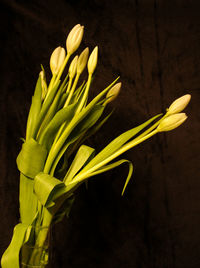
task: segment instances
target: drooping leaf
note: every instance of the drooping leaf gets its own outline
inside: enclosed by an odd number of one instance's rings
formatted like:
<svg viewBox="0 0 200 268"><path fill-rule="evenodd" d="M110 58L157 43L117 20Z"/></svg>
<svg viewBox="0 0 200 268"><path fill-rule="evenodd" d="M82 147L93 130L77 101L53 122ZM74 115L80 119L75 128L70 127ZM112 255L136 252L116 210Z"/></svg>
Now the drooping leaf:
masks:
<svg viewBox="0 0 200 268"><path fill-rule="evenodd" d="M83 181L88 179L90 177L94 177L92 176L97 175L103 173L112 169L121 165L125 163L128 163L129 167L129 171L126 179L125 184L122 191L122 195L123 195L126 188L129 182L133 172L133 165L131 161L124 159L117 161L113 163L106 165L98 169L94 172L91 173L82 180Z"/></svg>
<svg viewBox="0 0 200 268"><path fill-rule="evenodd" d="M161 115L158 115L148 120L142 124L127 131L120 135L112 141L101 151L89 162L81 172L84 172L104 160L110 156L114 153L127 142L131 139L143 129L147 126L153 121Z"/></svg>

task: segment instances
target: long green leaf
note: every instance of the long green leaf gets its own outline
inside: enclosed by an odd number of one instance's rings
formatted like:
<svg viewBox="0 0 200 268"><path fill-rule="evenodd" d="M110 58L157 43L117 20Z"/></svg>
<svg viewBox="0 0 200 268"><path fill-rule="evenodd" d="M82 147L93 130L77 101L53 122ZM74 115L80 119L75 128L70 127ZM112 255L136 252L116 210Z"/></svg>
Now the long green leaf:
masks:
<svg viewBox="0 0 200 268"><path fill-rule="evenodd" d="M110 156L115 152L127 142L131 139L143 129L147 126L153 121L161 115L157 115L142 124L136 127L125 132L116 138L111 142L101 151L89 162L81 172L84 172L104 160Z"/></svg>
<svg viewBox="0 0 200 268"><path fill-rule="evenodd" d="M36 138L39 128L43 120L49 109L49 108L53 101L57 92L60 82L59 80L58 82L52 89L48 95L47 93L47 96L43 104L39 114L37 118L36 125L35 123L34 128L32 132L33 132L33 138Z"/></svg>
<svg viewBox="0 0 200 268"><path fill-rule="evenodd" d="M54 138L59 128L62 124L66 122L68 123L73 118L76 108L76 103L62 109L56 113L54 117L47 126L46 128L41 135L40 140L39 138L39 143L44 145L47 149L50 149L50 147L52 144Z"/></svg>
<svg viewBox="0 0 200 268"><path fill-rule="evenodd" d="M34 95L32 98L32 101L29 113L27 122L26 135L26 139L33 137L33 131L35 127L37 121L38 115L39 115L42 103L42 91L41 78L39 75L39 77L36 84Z"/></svg>
<svg viewBox="0 0 200 268"><path fill-rule="evenodd" d="M129 171L127 176L125 184L122 191L122 195L123 195L126 188L129 182L133 172L133 165L131 161L124 159L117 161L108 165L106 165L100 168L94 172L91 173L86 177L82 180L82 182L90 177L94 177L92 176L97 175L108 171L125 163L128 163L129 167Z"/></svg>
<svg viewBox="0 0 200 268"><path fill-rule="evenodd" d="M61 96L61 91L60 88L56 95L50 107L47 112L47 113L44 118L42 122L37 135L37 139L39 139L40 136L44 130L47 126L49 122L51 122L52 119L55 115L58 110L58 104L60 100Z"/></svg>

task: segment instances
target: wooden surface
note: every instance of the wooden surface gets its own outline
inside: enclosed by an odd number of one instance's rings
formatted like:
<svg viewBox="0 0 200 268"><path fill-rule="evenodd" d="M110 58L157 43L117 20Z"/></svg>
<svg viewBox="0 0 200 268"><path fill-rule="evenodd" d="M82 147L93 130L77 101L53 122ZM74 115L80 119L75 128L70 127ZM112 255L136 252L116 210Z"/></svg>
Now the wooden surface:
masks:
<svg viewBox="0 0 200 268"><path fill-rule="evenodd" d="M65 46L65 40L68 32L77 23L85 24L85 33L82 48L89 46L91 51L95 45L99 46L100 53L97 73L91 91L92 97L120 74L123 87L119 97L111 106L115 109L115 113L98 134L89 140L88 144L99 150L120 133L146 120L150 117L165 110L173 100L187 93L192 94L192 100L186 111L189 117L183 126L172 132L160 134L124 155L134 163L134 176L123 199L120 195L127 171L126 167L118 168L104 175L92 178L87 192L83 186L78 192L69 220L65 220L52 230L52 267L69 268L200 268L200 206L199 149L200 115L199 111L200 99L200 2L196 0L134 0L124 0L66 1L62 0L52 1L8 1L1 1L1 51L0 138L0 211L1 215L0 228L0 253L4 251L10 241L13 227L18 221L18 174L15 161L21 145L20 137L24 136L26 119L34 87L41 63L48 69L50 55L55 47L60 45Z"/></svg>

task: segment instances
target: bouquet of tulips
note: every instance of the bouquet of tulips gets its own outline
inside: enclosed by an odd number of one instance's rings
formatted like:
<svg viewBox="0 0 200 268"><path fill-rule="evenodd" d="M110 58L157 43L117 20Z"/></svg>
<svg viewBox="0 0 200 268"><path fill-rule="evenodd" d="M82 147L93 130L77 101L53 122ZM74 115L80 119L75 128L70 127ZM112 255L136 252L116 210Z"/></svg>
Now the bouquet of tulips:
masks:
<svg viewBox="0 0 200 268"><path fill-rule="evenodd" d="M116 159L125 152L159 132L169 131L181 125L187 118L186 113L180 113L189 103L191 96L187 94L174 101L167 110L165 114L158 114L145 122L123 133L112 141L99 152L95 154L95 149L84 144L86 139L95 133L107 121L111 114L103 115L107 105L117 97L122 84L116 79L88 103L88 97L98 59L98 47L95 47L90 56L88 47L79 55L74 57L68 67L68 73L64 74L68 62L81 43L83 37L84 27L78 24L70 32L66 41L67 54L63 47L57 47L53 52L50 59L50 67L52 74L51 81L47 84L43 65L37 81L27 121L26 136L23 140L22 148L17 158L17 166L20 173L20 192L19 196L20 210L20 222L14 228L12 240L2 257L1 262L2 268L37 267L45 267L48 262L48 236L51 225L62 220L64 216L68 215L74 200L74 193L81 184L87 182L89 178L114 168L125 163L128 163L129 171L121 194L123 194L133 172L133 166L131 162L125 159ZM80 77L87 65L88 76L87 81L80 82Z"/></svg>

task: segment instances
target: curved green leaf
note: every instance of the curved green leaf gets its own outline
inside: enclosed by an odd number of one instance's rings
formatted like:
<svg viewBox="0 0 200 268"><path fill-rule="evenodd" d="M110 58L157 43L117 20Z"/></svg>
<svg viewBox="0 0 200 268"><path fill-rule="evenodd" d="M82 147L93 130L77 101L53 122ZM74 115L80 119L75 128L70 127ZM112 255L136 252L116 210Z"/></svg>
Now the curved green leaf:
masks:
<svg viewBox="0 0 200 268"><path fill-rule="evenodd" d="M16 160L18 168L22 173L28 177L33 179L37 174L43 170L45 162L47 155L47 151L44 146L43 146L39 144L32 138L23 143L22 148Z"/></svg>
<svg viewBox="0 0 200 268"><path fill-rule="evenodd" d="M16 225L13 232L13 236L11 242L9 246L4 253L1 260L1 264L2 268L20 268L20 251L24 241L27 229L29 225L20 223Z"/></svg>
<svg viewBox="0 0 200 268"><path fill-rule="evenodd" d="M108 165L106 165L100 168L94 172L89 175L85 178L83 179L85 180L92 176L100 174L110 170L121 165L125 163L128 163L129 167L129 171L127 176L125 184L122 191L122 195L123 195L128 184L132 175L133 171L133 165L131 161L124 159L117 161Z"/></svg>
<svg viewBox="0 0 200 268"><path fill-rule="evenodd" d="M73 178L84 165L94 156L95 151L96 150L90 147L85 145L82 145L79 149L68 171L63 181L64 181L67 186L67 183L71 181Z"/></svg>
<svg viewBox="0 0 200 268"><path fill-rule="evenodd" d="M84 172L104 160L110 156L114 153L127 142L131 139L143 129L147 126L153 121L161 115L157 115L152 118L148 120L142 124L127 131L122 134L109 143L106 147L95 156L85 167L82 171L83 172Z"/></svg>
<svg viewBox="0 0 200 268"><path fill-rule="evenodd" d="M65 184L61 181L47 174L40 172L42 173L37 174L37 175L34 180L34 191L42 205L46 207L50 207L50 206L54 205L53 198L54 193L59 189L65 187Z"/></svg>

